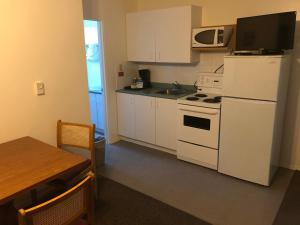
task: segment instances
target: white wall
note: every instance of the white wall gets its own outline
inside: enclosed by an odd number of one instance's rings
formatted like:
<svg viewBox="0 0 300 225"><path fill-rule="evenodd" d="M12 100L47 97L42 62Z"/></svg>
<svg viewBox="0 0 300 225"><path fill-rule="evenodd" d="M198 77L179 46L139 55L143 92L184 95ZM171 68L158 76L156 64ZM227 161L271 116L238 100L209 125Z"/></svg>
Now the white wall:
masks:
<svg viewBox="0 0 300 225"><path fill-rule="evenodd" d="M198 5L203 7L203 16L202 20L204 25L208 25L229 24L235 23L237 17L241 17L250 16L258 14L262 14L279 12L293 10L300 10L300 2L297 0L276 0L272 1L266 0L254 0L250 1L238 0L228 0L224 1L220 0L150 0L138 0L138 10L147 10L151 9L171 7L179 5L191 4Z"/></svg>
<svg viewBox="0 0 300 225"><path fill-rule="evenodd" d="M250 1L236 0L226 0L228 1L215 0L138 0L138 10L146 10L169 7L180 5L191 4L202 6L203 16L202 20L204 25L232 24L236 23L236 18L261 14L274 13L278 12L294 10L298 11L298 15L297 19L300 20L300 0L278 0L274 1L264 0L254 0ZM292 168L300 169L300 83L300 21L298 21L297 26L294 54L290 84L288 102L286 109L286 124L284 132L284 137L281 161L282 166ZM193 82L195 80L197 71L206 70L211 70L215 67L214 63L209 66L205 64L211 60L209 59L216 58L212 61L216 64L220 63L219 55L209 54L201 54L201 60L200 64L191 66L159 65L141 65L151 68L153 81L160 82L172 82L176 80L183 83Z"/></svg>
<svg viewBox="0 0 300 225"><path fill-rule="evenodd" d="M208 73L212 73L221 66L224 62L224 56L228 53L209 53L201 54L199 53L200 62L193 64L159 64L149 63L145 64L143 63L137 64L141 70L146 68L151 70L151 82L169 83L173 83L175 80L182 84L192 85L199 77L199 74L203 72ZM223 68L218 70L218 74L223 72Z"/></svg>
<svg viewBox="0 0 300 225"><path fill-rule="evenodd" d="M82 6L80 1L71 1L66 0L56 1L46 0L42 1L32 0L0 0L0 25L1 29L0 48L0 101L1 105L0 116L0 143L13 139L29 135L51 144L56 144L56 123L57 119L86 123L90 122L84 47ZM44 81L46 85L46 96L36 97L33 91L33 85L36 80Z"/></svg>
<svg viewBox="0 0 300 225"><path fill-rule="evenodd" d="M101 20L102 24L104 52L104 64L105 72L104 70L106 95L106 115L108 123L107 132L108 141L111 143L119 140L117 125L117 112L116 95L115 90L123 87L128 84L137 71L137 66L127 62L126 43L126 24L125 17L127 12L137 10L137 2L133 0L83 0L84 17L87 19ZM121 78L117 77L120 63L122 64L125 72L125 76Z"/></svg>

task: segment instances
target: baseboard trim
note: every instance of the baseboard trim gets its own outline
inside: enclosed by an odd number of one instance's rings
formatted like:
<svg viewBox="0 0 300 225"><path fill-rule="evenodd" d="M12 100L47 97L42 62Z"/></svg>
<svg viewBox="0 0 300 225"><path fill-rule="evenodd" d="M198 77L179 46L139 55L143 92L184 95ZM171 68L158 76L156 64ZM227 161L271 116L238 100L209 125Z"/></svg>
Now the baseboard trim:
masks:
<svg viewBox="0 0 300 225"><path fill-rule="evenodd" d="M300 171L300 165L290 164L288 165L284 164L280 164L279 167L280 167L292 170L296 170Z"/></svg>
<svg viewBox="0 0 300 225"><path fill-rule="evenodd" d="M293 170L295 170L300 171L300 165L295 165L293 168Z"/></svg>
<svg viewBox="0 0 300 225"><path fill-rule="evenodd" d="M109 140L109 144L112 144L117 142L121 140L127 141L132 143L140 145L164 152L174 155L178 155L177 154L176 150L174 150L166 148L151 144L144 142L129 138L122 136L116 136L118 137L114 137ZM300 171L300 165L281 165L279 166L287 169Z"/></svg>
<svg viewBox="0 0 300 225"><path fill-rule="evenodd" d="M176 150L174 150L162 147L155 145L140 141L132 139L122 136L120 136L120 139L126 141L136 144L151 148L153 148L153 149L168 153L174 155L178 154L177 153Z"/></svg>
<svg viewBox="0 0 300 225"><path fill-rule="evenodd" d="M119 136L115 136L111 137L108 137L107 144L113 144L121 140Z"/></svg>

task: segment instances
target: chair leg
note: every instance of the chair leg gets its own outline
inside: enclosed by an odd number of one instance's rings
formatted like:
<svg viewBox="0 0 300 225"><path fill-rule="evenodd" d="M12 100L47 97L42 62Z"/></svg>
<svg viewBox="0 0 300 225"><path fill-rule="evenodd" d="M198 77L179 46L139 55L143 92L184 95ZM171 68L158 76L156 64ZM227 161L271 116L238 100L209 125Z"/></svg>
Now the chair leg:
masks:
<svg viewBox="0 0 300 225"><path fill-rule="evenodd" d="M94 181L94 192L95 200L98 200L99 196L98 189L97 176L95 176Z"/></svg>
<svg viewBox="0 0 300 225"><path fill-rule="evenodd" d="M98 199L98 191L97 176L97 171L96 158L95 151L93 151L91 158L92 163L91 164L91 170L94 174L94 179L93 183L94 182L93 186L94 190L94 196L97 201Z"/></svg>

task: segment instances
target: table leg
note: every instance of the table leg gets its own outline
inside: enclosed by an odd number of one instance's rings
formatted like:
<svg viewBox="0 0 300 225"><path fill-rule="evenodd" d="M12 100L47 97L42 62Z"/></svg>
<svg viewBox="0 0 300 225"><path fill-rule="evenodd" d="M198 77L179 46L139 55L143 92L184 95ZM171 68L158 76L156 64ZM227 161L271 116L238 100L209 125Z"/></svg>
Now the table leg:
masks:
<svg viewBox="0 0 300 225"><path fill-rule="evenodd" d="M0 224L11 225L16 225L18 224L17 215L17 211L14 206L12 201L7 203L3 205L0 205Z"/></svg>

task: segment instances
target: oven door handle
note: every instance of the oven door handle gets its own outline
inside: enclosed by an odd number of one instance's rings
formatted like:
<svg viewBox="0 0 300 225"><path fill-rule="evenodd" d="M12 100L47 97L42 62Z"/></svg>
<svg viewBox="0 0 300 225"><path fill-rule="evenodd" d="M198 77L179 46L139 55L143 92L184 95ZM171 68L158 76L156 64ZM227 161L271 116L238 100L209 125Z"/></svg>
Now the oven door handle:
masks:
<svg viewBox="0 0 300 225"><path fill-rule="evenodd" d="M188 112L199 113L211 115L216 115L220 112L217 110L202 110L204 109L199 110L187 109L183 108L179 108L180 110Z"/></svg>

